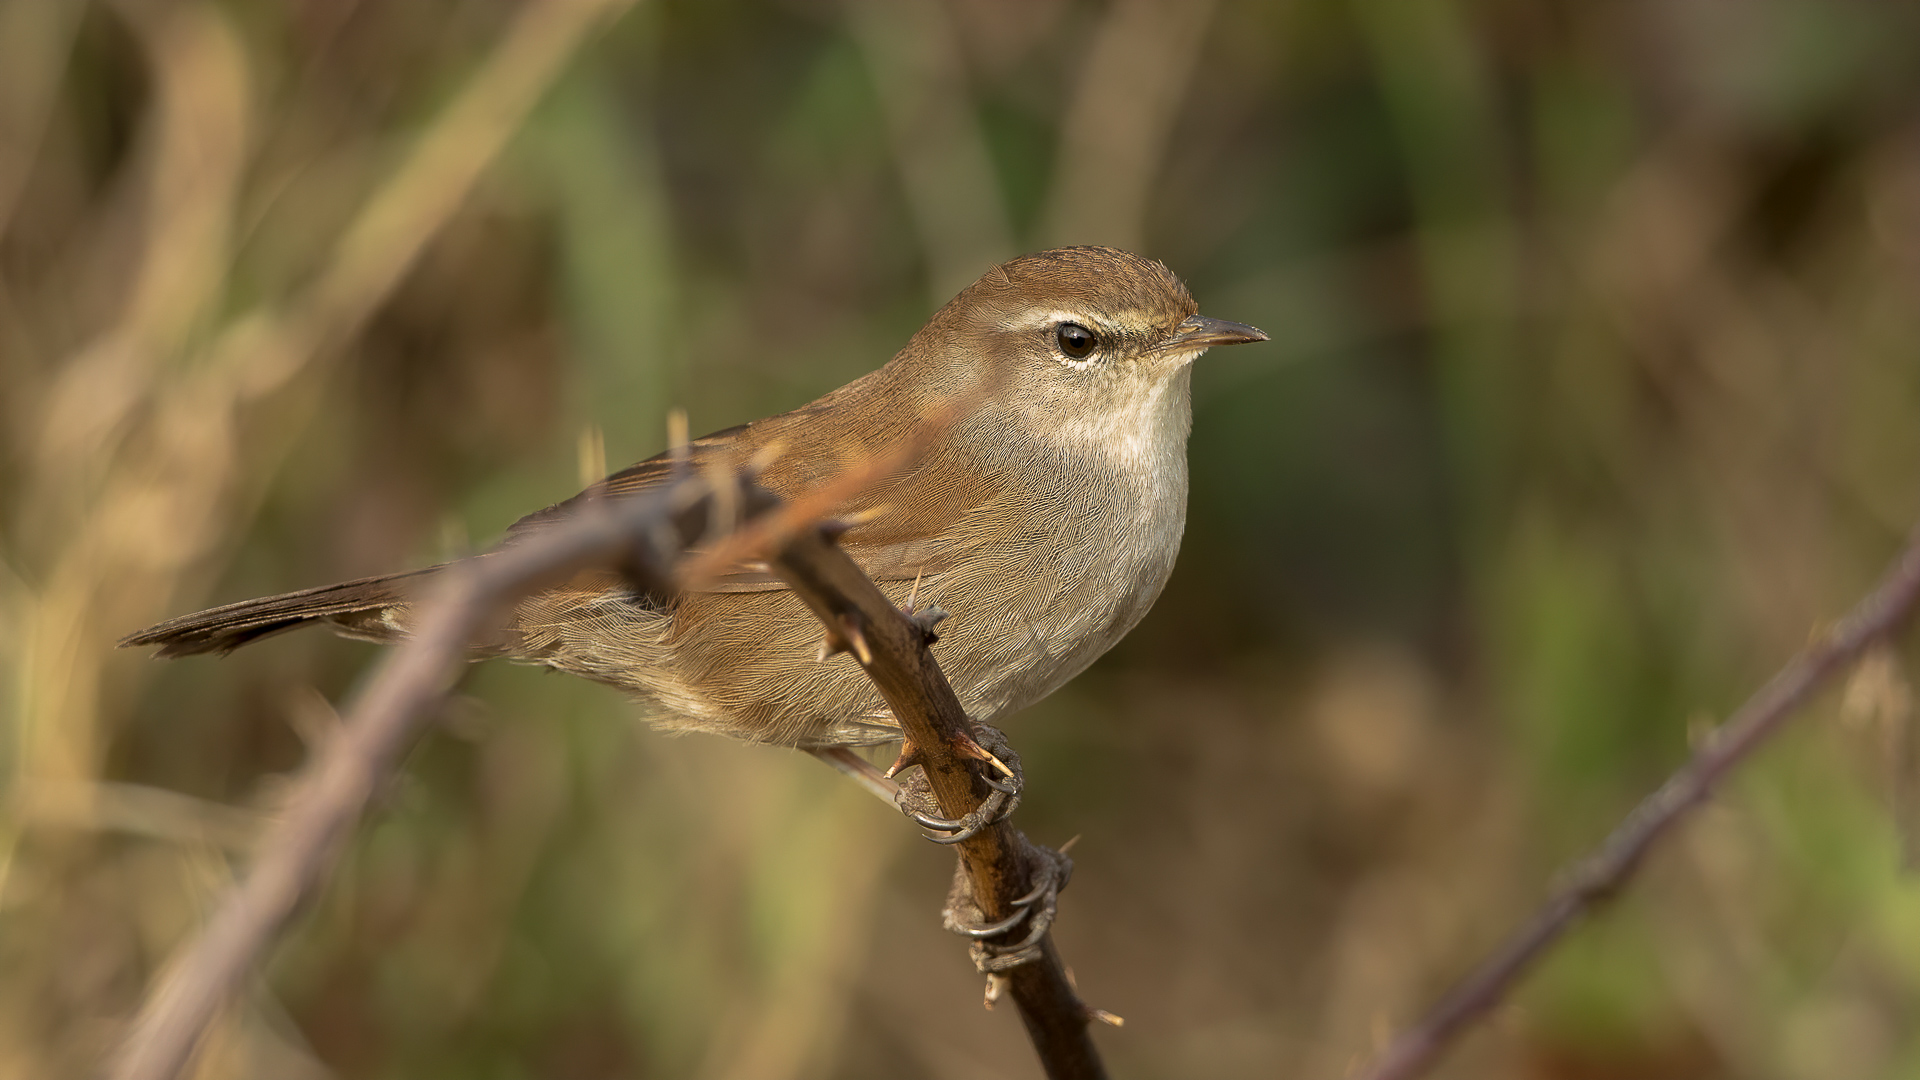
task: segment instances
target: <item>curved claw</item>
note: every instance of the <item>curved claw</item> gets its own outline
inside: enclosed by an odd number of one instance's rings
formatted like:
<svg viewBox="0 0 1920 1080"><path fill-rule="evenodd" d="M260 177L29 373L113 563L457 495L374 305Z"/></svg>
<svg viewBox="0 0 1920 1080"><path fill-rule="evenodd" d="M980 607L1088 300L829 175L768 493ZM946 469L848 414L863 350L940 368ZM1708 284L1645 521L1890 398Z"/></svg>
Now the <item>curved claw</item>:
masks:
<svg viewBox="0 0 1920 1080"><path fill-rule="evenodd" d="M903 812L918 824L925 828L948 832L956 831L964 829L967 823L961 819L953 819L940 817L908 808L903 808Z"/></svg>
<svg viewBox="0 0 1920 1080"><path fill-rule="evenodd" d="M1052 929L1060 894L1073 874L1073 861L1062 852L1036 846L1022 837L1018 839L1027 851L1028 888L1025 894L1006 903L1011 909L1001 918L987 923L988 914L973 897L973 883L964 861L954 868L953 884L941 922L950 931L972 940L966 951L976 970L987 976L988 998L1005 985L1005 974L1044 955L1048 930ZM1027 928L1016 942L1007 938L1024 919Z"/></svg>
<svg viewBox="0 0 1920 1080"><path fill-rule="evenodd" d="M995 944L982 941L979 946L990 955L998 957L1020 954L1032 949L1037 944L1050 928L1047 922L1036 919L1028 935L1016 944ZM1024 917L1030 914L1025 908L1019 914Z"/></svg>
<svg viewBox="0 0 1920 1080"><path fill-rule="evenodd" d="M1032 905L1044 899L1050 900L1057 895L1059 884L1055 878L1049 876L1044 878L1027 893L1011 901L1009 905L1015 909L1012 914L993 923L980 926L951 926L952 932L977 940L998 936L1033 915ZM1043 924L1037 924L1021 942L1009 945L986 944L985 948L998 955L1030 948L1048 928Z"/></svg>
<svg viewBox="0 0 1920 1080"><path fill-rule="evenodd" d="M948 836L927 836L926 839L930 842L944 846L957 844L977 836L984 824L970 828L967 828Z"/></svg>
<svg viewBox="0 0 1920 1080"><path fill-rule="evenodd" d="M930 805L924 774L915 783L917 794L909 796L904 788L895 801L904 814L923 828L939 835L925 836L929 841L944 845L958 844L976 836L983 830L1010 816L1019 806L1024 785L1020 774L970 736L962 733L953 743L962 756L980 764L968 771L987 789L987 797L971 811L959 818L948 818L916 808L909 804ZM908 740L903 742L900 756L883 776L890 779L912 766L926 766L919 750ZM1004 744L1004 738L990 728L985 728L996 747Z"/></svg>
<svg viewBox="0 0 1920 1080"><path fill-rule="evenodd" d="M972 812L955 824L955 831L946 836L927 836L928 840L936 844L947 845L957 844L978 835L982 831L1007 816L1017 804L1017 800L1008 806L1008 796L997 790Z"/></svg>
<svg viewBox="0 0 1920 1080"><path fill-rule="evenodd" d="M997 936L1012 928L1029 917L1030 911L1022 906L1010 915L993 923L980 926L954 926L949 928L956 934L977 940Z"/></svg>
<svg viewBox="0 0 1920 1080"><path fill-rule="evenodd" d="M977 832L979 828L996 820L1005 814L995 814L1006 800L1003 794L995 794L988 797L981 805L964 817L956 819L941 817L903 806L902 811L908 816L924 827L945 832L968 831L970 835Z"/></svg>
<svg viewBox="0 0 1920 1080"><path fill-rule="evenodd" d="M944 924L949 931L971 939L970 954L978 970L991 976L1001 975L1042 955L1043 944L1055 918L1058 895L1071 877L1071 864L1063 854L1034 849L1050 857L1039 860L1032 868L1035 879L1027 893L1009 902L1012 912L991 923L975 923L970 920L985 918L985 914L972 899L964 867L957 868L954 893L945 912ZM1006 940L1006 936L1024 921L1027 928L1017 942Z"/></svg>
<svg viewBox="0 0 1920 1080"><path fill-rule="evenodd" d="M1030 892L1010 902L1013 907L1025 908L1045 896L1056 887L1050 879L1043 878Z"/></svg>

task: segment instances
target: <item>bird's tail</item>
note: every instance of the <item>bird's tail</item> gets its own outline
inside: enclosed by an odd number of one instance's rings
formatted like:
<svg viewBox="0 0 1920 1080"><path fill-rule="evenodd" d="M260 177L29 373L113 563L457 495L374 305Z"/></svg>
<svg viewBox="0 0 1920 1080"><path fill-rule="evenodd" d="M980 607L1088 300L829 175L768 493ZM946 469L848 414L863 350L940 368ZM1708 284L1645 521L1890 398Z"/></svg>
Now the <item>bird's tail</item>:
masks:
<svg viewBox="0 0 1920 1080"><path fill-rule="evenodd" d="M410 598L419 592L421 579L437 567L399 574L361 579L311 589L248 600L170 619L126 637L118 643L120 647L159 645L158 657L177 657L209 653L225 654L256 640L311 623L325 623L344 636L389 643L405 637Z"/></svg>

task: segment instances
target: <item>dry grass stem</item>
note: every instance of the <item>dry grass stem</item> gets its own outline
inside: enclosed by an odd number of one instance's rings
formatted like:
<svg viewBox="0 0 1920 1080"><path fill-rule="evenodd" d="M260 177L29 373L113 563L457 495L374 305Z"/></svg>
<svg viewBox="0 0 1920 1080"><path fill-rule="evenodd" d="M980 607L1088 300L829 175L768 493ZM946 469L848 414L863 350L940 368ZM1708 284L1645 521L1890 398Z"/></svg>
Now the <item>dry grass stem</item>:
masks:
<svg viewBox="0 0 1920 1080"><path fill-rule="evenodd" d="M1530 967L1592 909L1618 895L1654 844L1710 798L1720 782L1816 693L1907 623L1920 599L1920 526L1916 526L1878 585L1839 621L1824 631L1741 706L1727 721L1709 734L1692 758L1632 811L1595 854L1575 866L1561 886L1524 927L1507 940L1415 1026L1399 1036L1360 1076L1367 1080L1412 1080L1432 1066L1451 1042L1500 1003Z"/></svg>

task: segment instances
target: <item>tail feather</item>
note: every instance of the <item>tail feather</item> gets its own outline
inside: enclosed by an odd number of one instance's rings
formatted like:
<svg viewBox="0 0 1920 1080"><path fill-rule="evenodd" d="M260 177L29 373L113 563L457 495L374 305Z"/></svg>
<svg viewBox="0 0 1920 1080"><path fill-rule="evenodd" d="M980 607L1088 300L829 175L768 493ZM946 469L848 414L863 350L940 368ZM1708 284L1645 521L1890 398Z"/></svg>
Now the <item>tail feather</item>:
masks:
<svg viewBox="0 0 1920 1080"><path fill-rule="evenodd" d="M254 641L313 622L327 622L342 635L378 641L393 641L405 636L401 618L418 583L413 580L435 572L433 568L399 574L361 579L311 589L248 600L170 619L135 633L118 642L119 647L160 645L157 657L168 658L211 653L225 654Z"/></svg>

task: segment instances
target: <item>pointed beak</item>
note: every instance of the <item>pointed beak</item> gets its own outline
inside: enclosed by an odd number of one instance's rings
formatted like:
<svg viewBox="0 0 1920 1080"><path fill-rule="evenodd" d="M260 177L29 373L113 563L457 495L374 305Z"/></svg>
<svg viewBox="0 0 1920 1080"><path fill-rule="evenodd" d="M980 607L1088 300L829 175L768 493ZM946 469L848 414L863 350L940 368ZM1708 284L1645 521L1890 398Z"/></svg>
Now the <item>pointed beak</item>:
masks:
<svg viewBox="0 0 1920 1080"><path fill-rule="evenodd" d="M1194 350L1216 346L1268 341L1268 334L1252 326L1203 316L1195 315L1183 321L1176 329L1174 334L1160 344L1159 349Z"/></svg>

